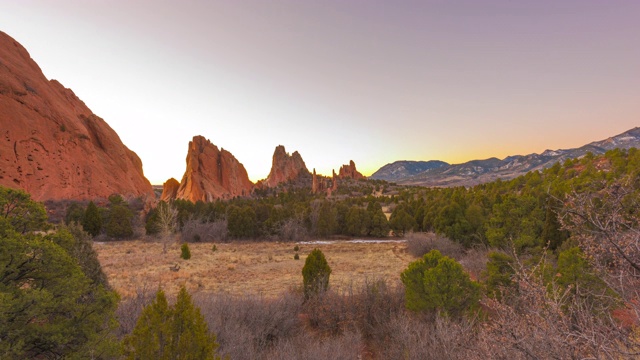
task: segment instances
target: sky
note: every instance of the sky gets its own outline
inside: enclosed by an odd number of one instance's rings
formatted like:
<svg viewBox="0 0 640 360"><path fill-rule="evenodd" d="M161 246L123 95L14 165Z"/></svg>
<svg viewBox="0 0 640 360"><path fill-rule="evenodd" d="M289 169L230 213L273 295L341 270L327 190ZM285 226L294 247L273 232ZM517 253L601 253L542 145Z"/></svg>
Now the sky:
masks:
<svg viewBox="0 0 640 360"><path fill-rule="evenodd" d="M640 0L548 0L526 1L504 0L423 0L419 1L337 0L312 1L208 0L0 0L0 28L23 45L49 79L56 79L69 88L118 133L122 141L141 158L146 177L155 185L172 177L182 179L189 140L199 134L232 153L244 165L253 181L268 177L274 148L281 143L289 153L300 152L308 168L327 175L352 159L363 174L369 175L385 164L398 160L440 160L452 163L579 146L613 136L640 125Z"/></svg>

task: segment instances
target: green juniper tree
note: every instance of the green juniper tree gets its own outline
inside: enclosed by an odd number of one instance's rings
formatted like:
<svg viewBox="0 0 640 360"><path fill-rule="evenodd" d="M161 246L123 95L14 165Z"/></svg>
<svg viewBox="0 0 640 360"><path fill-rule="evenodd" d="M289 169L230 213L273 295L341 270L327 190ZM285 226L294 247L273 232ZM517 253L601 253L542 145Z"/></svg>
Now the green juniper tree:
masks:
<svg viewBox="0 0 640 360"><path fill-rule="evenodd" d="M109 237L118 238L125 238L133 235L132 219L134 215L128 207L119 203L116 205L112 205L109 211L109 216L108 221L105 227L106 233Z"/></svg>
<svg viewBox="0 0 640 360"><path fill-rule="evenodd" d="M127 355L127 359L155 359L159 360L188 359L219 359L215 352L218 347L215 335L209 332L208 327L199 309L193 305L191 297L183 286L178 295L175 305L170 307L163 291L159 290L153 303L145 307L132 333L124 341Z"/></svg>
<svg viewBox="0 0 640 360"><path fill-rule="evenodd" d="M191 253L189 247L187 243L183 243L181 247L181 258L187 260L189 260L191 257Z"/></svg>
<svg viewBox="0 0 640 360"><path fill-rule="evenodd" d="M406 306L409 310L420 312L439 312L446 316L457 316L477 308L480 297L480 285L471 280L460 264L453 259L442 255L438 250L433 250L428 253L422 259L412 263L401 275L401 280L405 286Z"/></svg>
<svg viewBox="0 0 640 360"><path fill-rule="evenodd" d="M83 229L92 236L97 236L100 232L102 228L102 218L99 211L98 207L91 201L88 205L83 217L82 222Z"/></svg>
<svg viewBox="0 0 640 360"><path fill-rule="evenodd" d="M332 271L322 251L316 248L308 255L302 270L303 280L303 286L305 297L308 298L323 292L328 288L330 275Z"/></svg>
<svg viewBox="0 0 640 360"><path fill-rule="evenodd" d="M86 239L77 238L65 228L47 236L38 235L33 232L22 233L25 229L42 230L48 226L40 220L42 214L35 212L21 213L21 220L13 223L9 217L0 217L0 297L0 358L13 359L38 358L92 358L99 359L114 358L119 355L119 346L113 335L116 324L114 314L118 298L114 292L110 291L93 253L86 248ZM11 193L19 191L0 188L0 204L6 204L8 199L20 198L16 208L40 209L42 205L34 202L24 193L16 197Z"/></svg>

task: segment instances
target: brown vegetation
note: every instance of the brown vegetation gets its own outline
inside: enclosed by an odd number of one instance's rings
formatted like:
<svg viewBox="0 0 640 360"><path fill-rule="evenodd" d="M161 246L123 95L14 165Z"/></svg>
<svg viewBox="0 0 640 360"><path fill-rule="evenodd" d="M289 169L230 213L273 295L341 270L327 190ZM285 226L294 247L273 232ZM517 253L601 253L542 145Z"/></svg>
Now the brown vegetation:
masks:
<svg viewBox="0 0 640 360"><path fill-rule="evenodd" d="M212 251L212 242L190 244L191 259L187 261L180 259L179 245L173 244L164 255L162 243L137 240L112 243L95 243L95 249L112 286L125 298L135 296L138 288L146 287L152 289L162 286L168 294L175 294L183 283L190 292L225 292L238 295L251 294L261 294L267 297L272 297L302 285L301 270L307 255L314 247L320 248L325 254L332 269L331 286L339 288L371 278L380 278L389 281L397 281L400 274L414 258L406 252L404 243L357 243L339 242L328 244L299 244L300 260L294 260L294 244L270 242L230 243L216 243L217 251ZM180 271L174 272L168 269L175 264L180 264Z"/></svg>

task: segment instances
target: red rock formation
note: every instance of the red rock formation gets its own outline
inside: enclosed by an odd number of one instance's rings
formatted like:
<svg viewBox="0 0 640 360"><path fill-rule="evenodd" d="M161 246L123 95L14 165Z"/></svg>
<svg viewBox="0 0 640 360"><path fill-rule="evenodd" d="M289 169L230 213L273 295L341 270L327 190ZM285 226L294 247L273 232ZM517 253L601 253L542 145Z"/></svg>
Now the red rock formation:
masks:
<svg viewBox="0 0 640 360"><path fill-rule="evenodd" d="M331 190L333 191L337 191L338 189L338 183L337 176L334 169L333 171L332 169L332 185Z"/></svg>
<svg viewBox="0 0 640 360"><path fill-rule="evenodd" d="M310 177L310 174L301 156L297 151L290 156L286 151L284 146L280 145L275 148L272 160L272 167L268 177L263 181L264 186L271 187L275 187L282 183L297 179L302 176Z"/></svg>
<svg viewBox="0 0 640 360"><path fill-rule="evenodd" d="M66 89L56 80L47 80L38 66L23 47L5 33L0 32L0 185L12 188L20 188L30 193L32 198L39 201L69 199L79 200L105 198L112 194L117 193L129 198L142 196L147 202L155 198L150 182L144 176L141 162L137 155L126 147L105 121L94 114L70 89Z"/></svg>
<svg viewBox="0 0 640 360"><path fill-rule="evenodd" d="M312 193L314 194L318 192L319 190L319 185L315 168L313 169L312 180Z"/></svg>
<svg viewBox="0 0 640 360"><path fill-rule="evenodd" d="M338 175L340 179L344 179L348 178L357 180L361 179L365 179L365 176L364 176L356 170L356 168L355 163L351 160L349 164L348 165L344 165L340 168L339 173L339 175Z"/></svg>
<svg viewBox="0 0 640 360"><path fill-rule="evenodd" d="M223 149L219 149L208 140L201 136L195 136L190 143L186 160L187 167L176 196L177 198L189 200L195 202L199 200L209 202L219 198L228 199L238 196L246 196L250 195L254 185L249 179L244 167L231 153Z"/></svg>
<svg viewBox="0 0 640 360"><path fill-rule="evenodd" d="M180 186L180 183L174 178L169 178L163 185L163 189L162 194L160 198L161 201L167 201L176 199L178 190Z"/></svg>

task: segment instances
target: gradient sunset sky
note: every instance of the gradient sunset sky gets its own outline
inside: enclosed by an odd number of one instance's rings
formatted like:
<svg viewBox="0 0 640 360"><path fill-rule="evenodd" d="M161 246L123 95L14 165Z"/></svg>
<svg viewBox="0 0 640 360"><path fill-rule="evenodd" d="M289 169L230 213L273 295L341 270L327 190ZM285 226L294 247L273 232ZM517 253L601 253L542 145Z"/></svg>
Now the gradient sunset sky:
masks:
<svg viewBox="0 0 640 360"><path fill-rule="evenodd" d="M442 160L452 163L577 146L606 138L640 125L640 1L590 0L335 1L214 1L0 0L0 29L24 45L49 79L58 79L115 129L125 144L142 158L146 177L155 185L183 175L188 142L197 134L232 153L244 165L253 181L267 177L274 148L281 143L290 152L299 151L308 167L326 175L352 159L366 176L385 164L397 160Z"/></svg>

